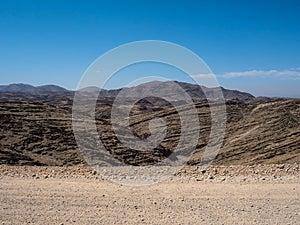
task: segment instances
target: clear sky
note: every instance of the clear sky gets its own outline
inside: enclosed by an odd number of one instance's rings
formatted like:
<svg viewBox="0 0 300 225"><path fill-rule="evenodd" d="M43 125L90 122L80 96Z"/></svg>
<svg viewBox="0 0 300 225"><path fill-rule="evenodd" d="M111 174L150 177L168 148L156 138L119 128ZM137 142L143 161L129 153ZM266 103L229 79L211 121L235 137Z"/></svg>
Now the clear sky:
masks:
<svg viewBox="0 0 300 225"><path fill-rule="evenodd" d="M95 59L109 50L125 43L141 40L161 40L173 42L188 48L200 56L209 66L217 76L220 84L226 88L236 89L249 92L255 95L300 97L300 0L287 0L279 1L257 0L243 1L210 0L158 1L129 1L99 1L29 0L24 1L8 0L0 0L0 71L1 79L0 84L17 83L26 83L34 85L51 84L56 84L69 89L75 89L82 75L86 69ZM121 82L112 83L111 88L120 86L122 79L117 79ZM181 78L174 74L171 78L176 80Z"/></svg>

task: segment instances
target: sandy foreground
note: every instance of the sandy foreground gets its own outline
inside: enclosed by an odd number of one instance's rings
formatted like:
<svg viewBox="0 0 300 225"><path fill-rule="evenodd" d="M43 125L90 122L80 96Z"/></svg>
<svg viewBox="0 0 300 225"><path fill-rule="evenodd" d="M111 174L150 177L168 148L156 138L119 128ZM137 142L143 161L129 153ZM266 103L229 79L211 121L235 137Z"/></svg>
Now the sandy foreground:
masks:
<svg viewBox="0 0 300 225"><path fill-rule="evenodd" d="M4 224L151 224L299 224L300 218L300 188L299 165L294 165L242 166L218 167L214 166L202 171L195 167L191 167L184 169L166 181L146 186L129 186L104 180L98 173L87 167L44 167L0 166L0 221Z"/></svg>

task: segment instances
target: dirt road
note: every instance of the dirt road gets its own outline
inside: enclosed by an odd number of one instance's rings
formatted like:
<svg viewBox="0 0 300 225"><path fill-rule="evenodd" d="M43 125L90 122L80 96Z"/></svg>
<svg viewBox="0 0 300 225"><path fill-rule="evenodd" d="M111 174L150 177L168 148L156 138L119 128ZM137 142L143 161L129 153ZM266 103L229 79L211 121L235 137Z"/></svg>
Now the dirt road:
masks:
<svg viewBox="0 0 300 225"><path fill-rule="evenodd" d="M88 177L70 178L43 178L37 179L33 177L1 176L0 181L0 221L4 224L135 224L299 224L300 218L300 184L297 179L279 182L270 181L266 182L211 182L191 180L187 182L180 179L142 187L133 187L112 183L99 179L92 179Z"/></svg>

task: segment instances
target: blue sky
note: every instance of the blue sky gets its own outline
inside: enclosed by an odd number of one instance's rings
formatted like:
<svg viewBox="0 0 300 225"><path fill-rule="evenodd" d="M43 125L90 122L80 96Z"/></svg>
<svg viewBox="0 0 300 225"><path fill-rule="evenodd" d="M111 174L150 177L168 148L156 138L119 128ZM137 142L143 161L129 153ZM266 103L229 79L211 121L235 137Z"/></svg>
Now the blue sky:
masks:
<svg viewBox="0 0 300 225"><path fill-rule="evenodd" d="M71 89L75 89L86 68L98 57L107 51L119 45L138 40L162 40L176 43L193 51L203 59L217 76L220 84L225 87L249 92L255 95L295 97L300 97L300 1L270 1L266 0L256 1L199 1L154 1L98 1L28 0L24 1L6 0L0 0L0 64L1 84L16 83L27 83L35 85L50 84L56 84ZM127 79L121 77L110 85L111 88L118 87ZM175 80L181 80L180 76L175 73L168 76Z"/></svg>

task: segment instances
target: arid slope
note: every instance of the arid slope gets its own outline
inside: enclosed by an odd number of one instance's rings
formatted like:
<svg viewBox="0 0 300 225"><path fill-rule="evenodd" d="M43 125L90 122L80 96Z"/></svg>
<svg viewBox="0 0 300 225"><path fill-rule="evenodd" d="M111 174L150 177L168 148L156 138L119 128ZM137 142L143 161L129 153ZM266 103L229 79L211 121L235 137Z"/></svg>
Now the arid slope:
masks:
<svg viewBox="0 0 300 225"><path fill-rule="evenodd" d="M69 165L85 163L83 157L76 144L72 129L72 97L60 96L38 99L16 99L8 102L7 98L14 99L2 94L0 105L0 164L59 165ZM247 103L228 101L226 105L227 111L227 125L224 143L214 163L222 165L237 164L278 163L300 163L300 99L289 100L251 101ZM176 111L167 105L162 104L158 107L146 101L139 102L132 111L132 129L139 138L146 138L149 134L148 121L157 116L167 121L168 127L167 135L161 144L152 152L146 152L134 151L122 145L111 130L110 119L111 100L103 99L98 101L98 106L96 111L98 132L103 142L107 148L115 157L132 165L146 165L160 160L169 155L175 147L180 135L180 128ZM201 135L198 140L197 151L190 160L188 164L195 164L199 162L210 132L210 111L207 103L198 102L196 106L199 113Z"/></svg>

